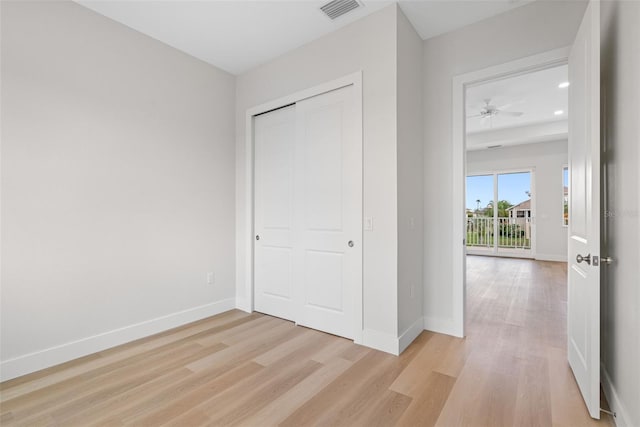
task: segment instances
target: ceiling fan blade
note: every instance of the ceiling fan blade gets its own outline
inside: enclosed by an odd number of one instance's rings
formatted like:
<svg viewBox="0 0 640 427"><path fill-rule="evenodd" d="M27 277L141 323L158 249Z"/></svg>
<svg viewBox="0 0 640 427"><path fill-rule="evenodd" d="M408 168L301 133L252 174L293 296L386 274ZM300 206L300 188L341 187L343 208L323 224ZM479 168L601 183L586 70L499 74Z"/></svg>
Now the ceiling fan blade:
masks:
<svg viewBox="0 0 640 427"><path fill-rule="evenodd" d="M498 110L506 110L513 107L521 104L525 102L526 99L524 98L520 98L522 99L519 99L497 107Z"/></svg>
<svg viewBox="0 0 640 427"><path fill-rule="evenodd" d="M499 114L502 115L516 117L522 116L525 113L521 112L514 112L504 111L500 111Z"/></svg>

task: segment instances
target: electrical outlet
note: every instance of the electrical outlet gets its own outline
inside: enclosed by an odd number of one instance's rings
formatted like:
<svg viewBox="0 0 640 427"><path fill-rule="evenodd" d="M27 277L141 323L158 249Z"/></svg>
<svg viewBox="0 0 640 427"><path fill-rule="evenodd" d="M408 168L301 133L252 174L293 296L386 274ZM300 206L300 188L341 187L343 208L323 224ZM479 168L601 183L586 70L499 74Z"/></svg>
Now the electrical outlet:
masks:
<svg viewBox="0 0 640 427"><path fill-rule="evenodd" d="M207 275L207 284L213 285L214 283L215 285L215 273L213 272L208 272Z"/></svg>

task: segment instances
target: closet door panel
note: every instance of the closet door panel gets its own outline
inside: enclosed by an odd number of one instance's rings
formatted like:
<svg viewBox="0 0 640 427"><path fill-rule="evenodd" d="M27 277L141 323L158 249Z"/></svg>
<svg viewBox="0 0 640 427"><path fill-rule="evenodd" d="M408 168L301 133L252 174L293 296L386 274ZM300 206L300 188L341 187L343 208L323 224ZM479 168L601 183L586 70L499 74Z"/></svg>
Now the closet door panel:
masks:
<svg viewBox="0 0 640 427"><path fill-rule="evenodd" d="M299 324L341 336L354 338L355 299L360 286L362 265L361 237L362 233L362 143L358 140L352 85L344 88L300 101L296 107L297 136L295 210L302 213L295 218L296 224L294 263L294 278L299 306L299 314L296 320Z"/></svg>
<svg viewBox="0 0 640 427"><path fill-rule="evenodd" d="M255 183L255 196L254 228L256 235L254 250L254 290L256 311L290 320L295 320L294 283L293 273L295 232L294 227L294 183L296 132L295 119L295 107L291 106L258 116L254 119Z"/></svg>

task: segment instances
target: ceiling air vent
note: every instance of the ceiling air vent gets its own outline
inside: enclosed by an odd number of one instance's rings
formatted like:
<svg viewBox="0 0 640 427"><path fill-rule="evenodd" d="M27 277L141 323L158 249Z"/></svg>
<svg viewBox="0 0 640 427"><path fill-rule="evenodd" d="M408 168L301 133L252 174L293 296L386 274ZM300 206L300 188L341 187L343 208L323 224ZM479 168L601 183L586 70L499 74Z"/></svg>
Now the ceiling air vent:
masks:
<svg viewBox="0 0 640 427"><path fill-rule="evenodd" d="M361 3L356 0L333 0L320 8L331 20L335 19L361 6Z"/></svg>

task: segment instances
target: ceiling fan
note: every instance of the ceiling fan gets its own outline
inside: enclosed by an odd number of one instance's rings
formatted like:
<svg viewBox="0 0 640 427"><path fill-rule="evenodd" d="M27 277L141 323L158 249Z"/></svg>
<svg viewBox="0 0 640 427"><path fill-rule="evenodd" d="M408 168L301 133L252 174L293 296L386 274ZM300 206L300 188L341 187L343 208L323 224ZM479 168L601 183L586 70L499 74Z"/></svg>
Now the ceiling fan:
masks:
<svg viewBox="0 0 640 427"><path fill-rule="evenodd" d="M498 107L491 104L491 98L483 100L485 104L482 108L478 114L467 116L467 118L482 118L484 123L487 119L491 119L494 117L499 115L501 116L520 117L525 113L521 112L505 111L505 109L510 107L513 104L508 104Z"/></svg>

